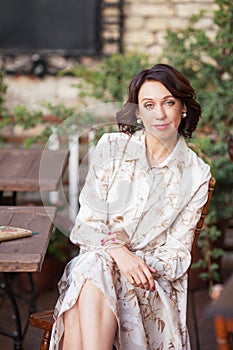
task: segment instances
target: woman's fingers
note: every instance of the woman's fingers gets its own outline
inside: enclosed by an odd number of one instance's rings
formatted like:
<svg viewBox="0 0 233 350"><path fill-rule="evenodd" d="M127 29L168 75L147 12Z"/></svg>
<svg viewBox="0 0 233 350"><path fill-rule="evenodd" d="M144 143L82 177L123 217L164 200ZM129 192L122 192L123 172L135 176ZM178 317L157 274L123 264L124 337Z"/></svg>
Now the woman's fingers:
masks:
<svg viewBox="0 0 233 350"><path fill-rule="evenodd" d="M115 229L113 230L108 232L108 236L107 234L106 238L102 239L100 243L101 243L102 246L105 246L112 243L126 244L129 242L129 238L124 230L125 229Z"/></svg>
<svg viewBox="0 0 233 350"><path fill-rule="evenodd" d="M140 287L146 289L155 290L155 284L154 279L152 273L155 273L156 270L151 268L152 272L149 267L142 258L138 256L134 253L130 251L124 246L114 249L108 248L107 250L110 254L113 259L116 263L119 269L126 277L132 285Z"/></svg>
<svg viewBox="0 0 233 350"><path fill-rule="evenodd" d="M117 235L113 234L110 236L106 237L106 238L101 240L101 244L104 245L109 243L116 242L116 236Z"/></svg>
<svg viewBox="0 0 233 350"><path fill-rule="evenodd" d="M153 276L150 271L147 265L145 265L142 270L139 270L132 274L133 277L137 285L138 286L145 289L155 290L155 284Z"/></svg>
<svg viewBox="0 0 233 350"><path fill-rule="evenodd" d="M134 282L133 286L134 285L141 288L146 289L150 289L150 288L148 280L144 274L140 274L142 275L135 275L132 277L134 281Z"/></svg>
<svg viewBox="0 0 233 350"><path fill-rule="evenodd" d="M129 282L131 282L129 283L136 287L138 286L138 284L132 275L128 275L128 277L127 277Z"/></svg>
<svg viewBox="0 0 233 350"><path fill-rule="evenodd" d="M128 278L130 283L132 283L133 285L145 289L155 290L155 284L153 276L149 268L143 260L142 260L138 263L137 267L132 268L132 270L126 275L131 277ZM153 269L153 273L157 270ZM133 283L132 282L132 278L133 279Z"/></svg>
<svg viewBox="0 0 233 350"><path fill-rule="evenodd" d="M157 273L157 270L149 266L148 265L149 270L153 273Z"/></svg>
<svg viewBox="0 0 233 350"><path fill-rule="evenodd" d="M118 266L128 279L131 284L135 286L138 286L145 289L155 290L155 284L153 274L157 272L157 270L147 265L143 259L137 256L133 253L127 250L120 250L122 259L118 259L117 255L114 260L116 261ZM105 238L101 240L101 245L104 246L110 245L115 243L120 244L126 245L128 240L128 236L123 228L112 229ZM121 262L125 260L125 264ZM114 252L117 253L117 251Z"/></svg>
<svg viewBox="0 0 233 350"><path fill-rule="evenodd" d="M147 268L144 272L147 280L147 282L149 285L149 289L151 290L155 290L155 282L152 274L150 270L150 267L147 266Z"/></svg>

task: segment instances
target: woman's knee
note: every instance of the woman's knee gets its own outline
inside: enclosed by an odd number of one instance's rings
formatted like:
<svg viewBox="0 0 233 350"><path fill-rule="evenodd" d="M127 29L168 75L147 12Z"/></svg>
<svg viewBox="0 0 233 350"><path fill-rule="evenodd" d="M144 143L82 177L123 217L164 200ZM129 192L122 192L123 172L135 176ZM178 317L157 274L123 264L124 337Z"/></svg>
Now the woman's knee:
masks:
<svg viewBox="0 0 233 350"><path fill-rule="evenodd" d="M92 319L98 319L98 322L104 321L105 323L106 319L110 322L116 322L115 317L108 300L102 291L91 281L87 280L82 289L79 298L78 303L79 301L79 307L80 315L85 315L89 314Z"/></svg>
<svg viewBox="0 0 233 350"><path fill-rule="evenodd" d="M105 301L105 297L103 293L92 281L88 280L86 280L81 290L78 301L79 303L86 302L86 301L90 304L101 303Z"/></svg>
<svg viewBox="0 0 233 350"><path fill-rule="evenodd" d="M87 280L84 284L81 290L78 298L74 305L71 308L64 312L64 322L65 324L72 323L80 319L80 314L84 308L85 312L85 313L92 308L92 306L96 308L99 304L103 298L103 294L91 281ZM87 307L88 304L88 309Z"/></svg>

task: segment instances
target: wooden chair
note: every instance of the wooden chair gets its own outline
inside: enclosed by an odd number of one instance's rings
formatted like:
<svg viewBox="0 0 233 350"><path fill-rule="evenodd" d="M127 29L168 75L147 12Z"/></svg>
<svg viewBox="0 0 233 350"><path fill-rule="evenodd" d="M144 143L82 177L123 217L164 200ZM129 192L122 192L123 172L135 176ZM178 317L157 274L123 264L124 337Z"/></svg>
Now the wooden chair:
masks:
<svg viewBox="0 0 233 350"><path fill-rule="evenodd" d="M214 320L215 329L215 333L217 345L217 349L220 350L233 350L233 341L232 337L233 331L233 319L221 317L222 316L216 316Z"/></svg>
<svg viewBox="0 0 233 350"><path fill-rule="evenodd" d="M194 240L192 248L192 255L194 254L194 250L195 250L198 239L204 223L205 218L207 215L208 210L209 206L211 200L215 185L216 181L214 177L211 177L210 182L209 180L208 196L207 201L203 207L201 216L196 226Z"/></svg>
<svg viewBox="0 0 233 350"><path fill-rule="evenodd" d="M30 325L44 330L44 332L40 347L40 350L47 350L49 349L49 345L51 334L51 332L54 320L53 319L53 310L46 310L48 311L36 312L30 315L30 320L29 318ZM193 254L198 238L204 223L205 218L207 214L208 209L212 195L215 185L216 180L212 177L209 182L208 198L207 201L203 207L201 216L196 226L195 233L195 237L192 249L192 254Z"/></svg>

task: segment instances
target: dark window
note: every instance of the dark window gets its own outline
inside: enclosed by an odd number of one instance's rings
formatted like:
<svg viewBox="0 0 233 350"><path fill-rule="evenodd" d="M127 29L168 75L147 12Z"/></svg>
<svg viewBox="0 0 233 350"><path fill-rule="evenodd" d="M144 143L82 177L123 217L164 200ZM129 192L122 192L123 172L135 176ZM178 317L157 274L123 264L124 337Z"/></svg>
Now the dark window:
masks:
<svg viewBox="0 0 233 350"><path fill-rule="evenodd" d="M100 23L101 21L100 0L0 0L0 51L4 53L29 53L45 51L59 52L70 55L95 54L101 51L101 46Z"/></svg>

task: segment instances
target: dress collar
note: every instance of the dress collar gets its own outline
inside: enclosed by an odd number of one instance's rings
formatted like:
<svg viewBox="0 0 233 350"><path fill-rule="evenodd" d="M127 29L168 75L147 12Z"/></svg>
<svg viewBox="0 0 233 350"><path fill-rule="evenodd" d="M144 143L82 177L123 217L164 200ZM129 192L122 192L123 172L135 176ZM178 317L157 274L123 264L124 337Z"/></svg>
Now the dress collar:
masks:
<svg viewBox="0 0 233 350"><path fill-rule="evenodd" d="M132 135L132 140L140 144L140 156L136 158L140 159L140 163L142 163L149 170L153 170L154 168L159 169L168 168L172 170L175 174L180 175L183 170L185 166L185 160L187 153L187 145L183 137L179 135L179 138L173 150L169 155L163 162L159 163L151 168L147 160L146 151L145 134L145 130L141 130L136 132L136 133Z"/></svg>

